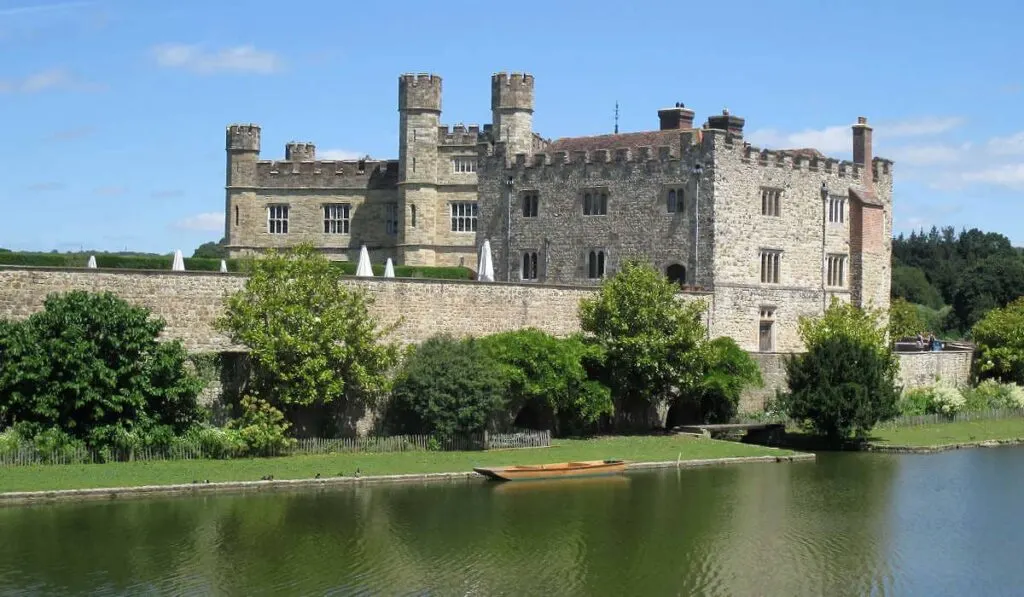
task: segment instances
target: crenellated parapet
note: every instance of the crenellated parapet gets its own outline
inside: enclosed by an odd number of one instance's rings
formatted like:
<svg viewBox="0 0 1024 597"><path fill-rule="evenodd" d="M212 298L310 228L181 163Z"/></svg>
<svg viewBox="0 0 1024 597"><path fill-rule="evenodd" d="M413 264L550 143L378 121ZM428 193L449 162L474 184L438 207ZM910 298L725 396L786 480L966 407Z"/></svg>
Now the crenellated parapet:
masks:
<svg viewBox="0 0 1024 597"><path fill-rule="evenodd" d="M426 73L404 74L399 77L399 111L441 111L442 79L439 75Z"/></svg>
<svg viewBox="0 0 1024 597"><path fill-rule="evenodd" d="M534 83L534 76L527 73L497 73L492 76L491 82L492 86L492 110L508 109L529 111L533 111Z"/></svg>
<svg viewBox="0 0 1024 597"><path fill-rule="evenodd" d="M308 188L316 189L335 188L358 189L372 188L376 189L395 188L398 180L398 160L263 160L256 163L256 180L258 187L299 189Z"/></svg>
<svg viewBox="0 0 1024 597"><path fill-rule="evenodd" d="M229 151L243 151L259 153L261 141L261 129L259 125L251 124L237 124L229 125L226 130L226 149Z"/></svg>
<svg viewBox="0 0 1024 597"><path fill-rule="evenodd" d="M480 131L481 129L479 125L468 125L458 124L451 127L444 125L438 127L438 140L440 145L476 145L480 139Z"/></svg>
<svg viewBox="0 0 1024 597"><path fill-rule="evenodd" d="M310 161L315 160L316 151L315 144L308 142L297 142L293 141L286 144L285 151L285 160L290 161Z"/></svg>

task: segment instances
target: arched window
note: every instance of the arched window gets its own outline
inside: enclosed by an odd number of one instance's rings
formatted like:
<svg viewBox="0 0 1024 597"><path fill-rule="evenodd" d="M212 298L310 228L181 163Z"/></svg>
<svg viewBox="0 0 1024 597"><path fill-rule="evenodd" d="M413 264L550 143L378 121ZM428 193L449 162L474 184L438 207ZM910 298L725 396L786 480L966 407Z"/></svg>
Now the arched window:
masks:
<svg viewBox="0 0 1024 597"><path fill-rule="evenodd" d="M675 189L670 189L667 194L666 205L667 212L671 213L675 213L677 210L677 195Z"/></svg>
<svg viewBox="0 0 1024 597"><path fill-rule="evenodd" d="M666 277L672 282L681 285L686 284L686 269L684 265L676 263L668 266L666 270Z"/></svg>

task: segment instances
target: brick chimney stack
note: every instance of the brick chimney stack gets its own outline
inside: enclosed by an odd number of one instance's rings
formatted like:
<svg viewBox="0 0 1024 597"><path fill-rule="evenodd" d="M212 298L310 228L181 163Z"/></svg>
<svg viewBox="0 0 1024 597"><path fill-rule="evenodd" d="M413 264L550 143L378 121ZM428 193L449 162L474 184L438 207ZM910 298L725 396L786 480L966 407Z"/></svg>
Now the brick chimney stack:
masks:
<svg viewBox="0 0 1024 597"><path fill-rule="evenodd" d="M687 130L693 128L694 111L685 107L683 103L676 103L674 107L659 110L658 114L660 122L660 130Z"/></svg>
<svg viewBox="0 0 1024 597"><path fill-rule="evenodd" d="M862 165L868 173L866 180L871 180L870 175L870 170L872 162L872 129L867 123L866 117L860 116L856 125L852 125L853 143L853 161L858 164Z"/></svg>

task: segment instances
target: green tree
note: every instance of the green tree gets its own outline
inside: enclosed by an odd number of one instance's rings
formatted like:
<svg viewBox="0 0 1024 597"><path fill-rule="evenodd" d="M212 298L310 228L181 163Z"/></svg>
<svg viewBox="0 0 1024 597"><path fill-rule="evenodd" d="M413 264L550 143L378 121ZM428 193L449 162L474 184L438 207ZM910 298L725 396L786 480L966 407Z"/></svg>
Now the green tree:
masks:
<svg viewBox="0 0 1024 597"><path fill-rule="evenodd" d="M981 378L993 378L1003 382L1008 382L1024 385L1024 297L1019 297L1005 307L991 310L971 328L972 336L978 347L977 369Z"/></svg>
<svg viewBox="0 0 1024 597"><path fill-rule="evenodd" d="M732 421L738 410L740 400L743 390L749 387L763 387L763 380L759 364L730 337L718 337L703 345L701 359L703 367L703 374L698 383L695 394L697 398L700 420L707 423L727 423Z"/></svg>
<svg viewBox="0 0 1024 597"><path fill-rule="evenodd" d="M943 297L939 292L928 280L923 270L919 267L901 266L893 266L892 273L891 295L895 298L901 298L913 303L925 305L934 309L942 307L943 303Z"/></svg>
<svg viewBox="0 0 1024 597"><path fill-rule="evenodd" d="M282 253L271 251L264 257L254 260L244 288L228 298L226 311L216 324L235 342L247 346L252 363L250 387L253 394L286 413L290 407L330 405L351 399L370 401L387 390L389 372L397 362L398 346L384 339L400 322L382 327L370 311L372 300L365 290L344 283L326 258L309 245L303 245Z"/></svg>
<svg viewBox="0 0 1024 597"><path fill-rule="evenodd" d="M628 261L617 274L603 283L594 298L582 299L579 310L582 330L593 338L604 351L606 379L616 401L616 414L621 421L639 416L643 419L634 422L646 425L650 407L663 403L673 391L685 393L693 389L701 377L699 348L707 333L700 319L706 307L703 301L684 301L677 293L677 286L649 264Z"/></svg>
<svg viewBox="0 0 1024 597"><path fill-rule="evenodd" d="M991 309L1002 307L1018 297L1024 294L1024 260L1015 255L988 257L967 268L962 272L956 287L952 302L953 311L950 315L949 327L963 331L967 331Z"/></svg>
<svg viewBox="0 0 1024 597"><path fill-rule="evenodd" d="M889 338L894 341L903 338L914 337L919 333L923 333L926 329L926 325L919 313L917 306L901 298L895 298L891 300L889 312Z"/></svg>
<svg viewBox="0 0 1024 597"><path fill-rule="evenodd" d="M387 426L393 431L409 434L427 434L445 438L484 431L504 408L503 370L499 362L490 357L479 340L471 338L460 341L447 335L437 335L411 349L396 376L387 415Z"/></svg>
<svg viewBox="0 0 1024 597"><path fill-rule="evenodd" d="M219 242L207 242L200 245L193 253L192 258L213 258L224 259L228 258L228 251L226 247L226 238L222 238Z"/></svg>
<svg viewBox="0 0 1024 597"><path fill-rule="evenodd" d="M614 409L609 389L597 380L590 377L588 370L600 363L602 355L598 345L586 342L578 335L559 339L534 327L484 337L479 340L487 354L502 365L509 411L516 412L523 407L552 415L556 433L579 433L592 427L603 416L612 414Z"/></svg>
<svg viewBox="0 0 1024 597"><path fill-rule="evenodd" d="M790 392L782 397L782 407L793 419L807 423L816 432L837 443L854 433L862 436L878 422L895 416L900 391L896 385L899 363L886 340L886 329L879 311L861 309L834 299L821 318L801 318L799 323L800 335L808 352L788 359L786 367Z"/></svg>
<svg viewBox="0 0 1024 597"><path fill-rule="evenodd" d="M18 323L0 322L0 426L16 425L24 436L33 437L47 429L58 429L94 448L116 445L128 436L155 434L160 427L165 438L184 431L199 420L196 397L204 384L186 368L186 352L179 341L157 341L166 323L162 319L151 317L147 309L130 304L113 294L75 291L47 296L43 310Z"/></svg>

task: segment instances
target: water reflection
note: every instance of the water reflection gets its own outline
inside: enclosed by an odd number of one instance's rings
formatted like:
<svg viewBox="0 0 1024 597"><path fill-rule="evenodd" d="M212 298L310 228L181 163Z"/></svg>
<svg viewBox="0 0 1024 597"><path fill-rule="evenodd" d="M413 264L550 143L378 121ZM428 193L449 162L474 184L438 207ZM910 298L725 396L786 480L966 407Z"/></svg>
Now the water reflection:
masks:
<svg viewBox="0 0 1024 597"><path fill-rule="evenodd" d="M392 594L725 595L1015 594L1024 578L1017 556L1024 544L1024 522L1015 509L1024 488L1024 449L999 449L916 456L847 454L823 455L817 462L649 472L620 477L507 484L492 483L410 486L383 486L244 496L212 496L0 509L0 593L101 594Z"/></svg>

